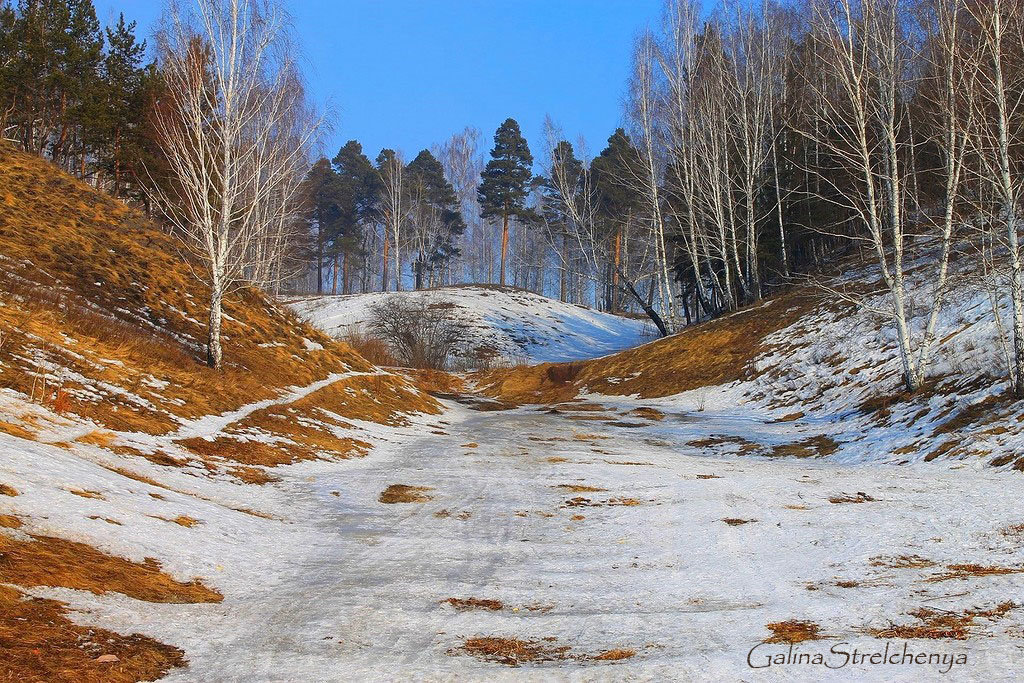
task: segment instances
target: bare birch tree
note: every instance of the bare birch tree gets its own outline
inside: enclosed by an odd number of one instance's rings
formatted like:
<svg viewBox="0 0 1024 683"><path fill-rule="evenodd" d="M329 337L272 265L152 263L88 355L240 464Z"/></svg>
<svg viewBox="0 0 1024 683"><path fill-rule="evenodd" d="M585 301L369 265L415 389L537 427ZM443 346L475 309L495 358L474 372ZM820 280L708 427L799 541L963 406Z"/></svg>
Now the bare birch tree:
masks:
<svg viewBox="0 0 1024 683"><path fill-rule="evenodd" d="M224 298L242 287L266 283L280 254L284 226L301 179L300 170L319 122L295 114L305 106L288 37L288 17L282 9L268 0L198 0L191 11L171 3L158 36L159 64L165 87L165 98L154 116L158 144L171 173L170 183L150 185L154 201L201 265L195 272L210 286L207 361L211 367L222 367L221 323Z"/></svg>

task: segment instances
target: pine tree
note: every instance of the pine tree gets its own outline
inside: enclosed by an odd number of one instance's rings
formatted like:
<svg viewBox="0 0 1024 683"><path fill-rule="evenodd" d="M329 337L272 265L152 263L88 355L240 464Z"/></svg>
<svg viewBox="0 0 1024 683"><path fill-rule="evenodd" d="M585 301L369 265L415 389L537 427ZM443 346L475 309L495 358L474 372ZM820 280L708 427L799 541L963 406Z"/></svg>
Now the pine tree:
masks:
<svg viewBox="0 0 1024 683"><path fill-rule="evenodd" d="M506 261L509 233L509 219L513 217L525 218L530 215L524 204L529 191L533 159L525 139L522 135L518 123L509 117L496 131L491 157L481 175L481 182L478 189L482 218L501 217L503 226L501 247L500 284L504 285L506 281Z"/></svg>
<svg viewBox="0 0 1024 683"><path fill-rule="evenodd" d="M94 125L95 142L99 167L113 178L113 194L121 194L126 174L131 174L141 152L142 116L146 103L146 85L147 70L142 64L146 49L146 41L137 42L135 35L136 22L126 23L122 12L115 27L106 29L107 51L103 61L102 69L105 110L102 125Z"/></svg>
<svg viewBox="0 0 1024 683"><path fill-rule="evenodd" d="M416 226L417 257L414 263L415 287L420 290L424 285L424 274L428 267L432 269L451 261L459 255L459 250L454 241L466 228L453 186L445 177L443 167L430 151L423 149L407 167L406 172Z"/></svg>
<svg viewBox="0 0 1024 683"><path fill-rule="evenodd" d="M359 255L362 247L362 233L365 222L369 220L375 211L377 196L376 188L378 183L376 171L370 161L363 153L361 143L351 139L339 151L333 160L334 170L337 176L342 202L340 206L341 214L337 229L332 238L335 261L333 290L337 291L338 255L343 258L343 293L351 293L351 257Z"/></svg>
<svg viewBox="0 0 1024 683"><path fill-rule="evenodd" d="M330 161L321 157L311 168L304 181L303 193L307 208L306 218L311 232L315 233L317 276L317 294L323 294L323 277L327 243L331 236L338 232L345 202L344 191Z"/></svg>
<svg viewBox="0 0 1024 683"><path fill-rule="evenodd" d="M643 177L641 160L638 152L623 129L619 127L608 140L608 145L591 164L591 171L597 196L598 212L610 242L609 248L611 255L607 280L608 288L606 292L607 306L610 311L616 311L622 259L622 241L624 232L641 207L641 197L632 187L636 179Z"/></svg>

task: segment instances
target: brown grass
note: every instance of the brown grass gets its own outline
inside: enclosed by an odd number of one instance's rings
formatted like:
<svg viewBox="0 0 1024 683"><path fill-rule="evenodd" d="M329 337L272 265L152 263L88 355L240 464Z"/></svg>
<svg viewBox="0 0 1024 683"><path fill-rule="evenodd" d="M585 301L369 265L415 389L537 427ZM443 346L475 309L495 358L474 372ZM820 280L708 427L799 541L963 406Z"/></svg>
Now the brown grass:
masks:
<svg viewBox="0 0 1024 683"><path fill-rule="evenodd" d="M66 489L71 493L79 497L102 500L106 500L102 493L90 490L76 489Z"/></svg>
<svg viewBox="0 0 1024 683"><path fill-rule="evenodd" d="M856 504L868 502L875 502L875 498L863 492L858 492L855 494L849 494L843 493L832 496L828 499L830 503L837 504Z"/></svg>
<svg viewBox="0 0 1024 683"><path fill-rule="evenodd" d="M442 603L446 603L459 610L463 610L482 609L492 611L499 611L504 608L504 604L500 601L491 599L469 598L456 598L452 597L442 601Z"/></svg>
<svg viewBox="0 0 1024 683"><path fill-rule="evenodd" d="M909 613L921 623L897 625L891 623L888 627L869 629L869 633L878 638L891 639L944 639L965 640L969 637L976 618L984 618L994 621L1000 619L1011 610L1017 607L1015 603L1008 601L986 610L969 610L962 613L939 611L928 608L922 608Z"/></svg>
<svg viewBox="0 0 1024 683"><path fill-rule="evenodd" d="M34 433L29 431L24 427L20 425L4 421L0 421L0 432L3 432L15 437L28 440L35 440L36 436Z"/></svg>
<svg viewBox="0 0 1024 683"><path fill-rule="evenodd" d="M0 495L4 495L12 497L20 495L18 491L14 488L6 484L0 483Z"/></svg>
<svg viewBox="0 0 1024 683"><path fill-rule="evenodd" d="M17 529L23 526L22 521L16 516L4 514L0 514L0 528L6 528Z"/></svg>
<svg viewBox="0 0 1024 683"><path fill-rule="evenodd" d="M73 588L97 593L116 592L141 600L163 603L186 603L221 602L222 596L197 580L186 583L179 582L161 571L159 562L150 558L141 564L122 558L108 555L85 544L48 536L33 536L31 542L0 536L0 582L11 583L27 587L42 586Z"/></svg>
<svg viewBox="0 0 1024 683"><path fill-rule="evenodd" d="M827 637L820 633L820 626L813 622L802 620L791 620L771 623L765 625L773 634L763 642L770 643L797 643L812 640L820 640Z"/></svg>
<svg viewBox="0 0 1024 683"><path fill-rule="evenodd" d="M935 562L917 555L902 555L900 556L877 556L870 558L869 565L874 567L895 568L902 569L925 568L934 566Z"/></svg>
<svg viewBox="0 0 1024 683"><path fill-rule="evenodd" d="M749 308L722 318L687 328L678 334L604 358L581 362L520 367L477 373L475 377L483 391L488 395L523 403L558 403L573 398L582 390L611 395L639 395L646 398L663 397L691 389L743 379L749 376L748 362L767 349L762 342L765 337L795 321L815 305L816 297L809 289L792 291L764 304Z"/></svg>
<svg viewBox="0 0 1024 683"><path fill-rule="evenodd" d="M514 667L526 662L554 661L568 659L569 646L556 646L550 641L531 640L527 641L514 638L492 637L474 637L466 640L462 647L448 652L451 654L457 654L463 652L483 660L496 662Z"/></svg>
<svg viewBox="0 0 1024 683"><path fill-rule="evenodd" d="M964 580L964 579L989 576L1015 574L1024 573L1024 567L1011 567L991 566L975 564L950 564L945 568L949 571L932 576L927 579L928 582L940 582L948 580L957 579Z"/></svg>
<svg viewBox="0 0 1024 683"><path fill-rule="evenodd" d="M179 649L138 634L122 635L105 629L77 625L67 618L67 610L62 603L52 600L28 597L13 588L0 585L0 672L0 680L39 681L70 683L127 683L161 678L174 668L185 665L184 653ZM117 658L115 662L101 662L96 660L112 655Z"/></svg>
<svg viewBox="0 0 1024 683"><path fill-rule="evenodd" d="M754 519L728 518L724 518L720 520L730 526L736 526L743 525L754 522L759 520Z"/></svg>
<svg viewBox="0 0 1024 683"><path fill-rule="evenodd" d="M419 503L431 501L433 497L424 493L433 490L431 487L415 486L400 484L393 484L383 491L378 498L379 502L387 504L406 503Z"/></svg>
<svg viewBox="0 0 1024 683"><path fill-rule="evenodd" d="M618 661L631 658L636 655L636 651L628 648L617 648L615 649L607 650L592 657L593 660L600 661Z"/></svg>
<svg viewBox="0 0 1024 683"><path fill-rule="evenodd" d="M83 386L70 381L55 389L63 404L51 406L88 418L111 430L165 434L176 428L180 420L229 411L249 403L278 395L283 387L307 385L336 371L373 371L373 366L345 344L328 338L255 290L239 291L225 302L224 370L212 371L202 362L208 288L193 275L203 267L183 261L179 243L139 213L63 173L45 161L0 143L0 186L7 191L0 212L0 302L0 328L13 330L0 351L0 386L28 393L42 361L85 378L96 398L72 395ZM363 414L391 414L406 399L413 410L427 398L406 379L354 378L352 382L364 395L353 397L354 410ZM104 391L101 381L151 404L130 402L121 391ZM380 384L385 407L378 408L369 397ZM324 350L306 350L303 338L319 343Z"/></svg>
<svg viewBox="0 0 1024 683"><path fill-rule="evenodd" d="M596 492L602 492L607 491L607 489L585 485L571 484L562 484L553 486L551 487L570 491L575 493Z"/></svg>
<svg viewBox="0 0 1024 683"><path fill-rule="evenodd" d="M627 414L655 421L662 421L666 415L663 412L651 407L643 406L628 412Z"/></svg>
<svg viewBox="0 0 1024 683"><path fill-rule="evenodd" d="M564 507L599 507L622 506L630 507L642 505L642 503L639 499L621 497L611 498L601 501L593 501L590 499L582 497L575 497L565 502Z"/></svg>
<svg viewBox="0 0 1024 683"><path fill-rule="evenodd" d="M719 475L711 474L697 474L695 479L704 480L723 478Z"/></svg>
<svg viewBox="0 0 1024 683"><path fill-rule="evenodd" d="M835 452L840 445L829 436L817 435L794 443L773 446L769 455L775 457L792 457L801 458L826 456Z"/></svg>

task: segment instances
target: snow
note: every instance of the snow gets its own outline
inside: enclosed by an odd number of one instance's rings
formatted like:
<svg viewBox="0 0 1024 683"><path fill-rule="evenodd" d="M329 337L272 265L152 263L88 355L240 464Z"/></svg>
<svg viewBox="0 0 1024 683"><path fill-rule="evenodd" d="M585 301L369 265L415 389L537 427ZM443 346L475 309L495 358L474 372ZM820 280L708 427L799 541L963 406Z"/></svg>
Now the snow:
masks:
<svg viewBox="0 0 1024 683"><path fill-rule="evenodd" d="M186 649L190 667L172 673L167 680L725 680L750 679L747 652L768 635L765 624L790 619L811 619L832 639L800 644L800 652L825 652L841 642L864 651L885 647L864 630L915 621L907 613L923 606L956 612L1019 598L1024 582L1018 574L929 582L947 563L1024 564L1021 543L999 531L1023 521L1016 493L999 471L955 471L926 464L900 468L758 458L710 457L688 443L723 425L752 439L786 427L767 424L746 411L665 417L675 426L657 433L569 419L530 408L480 413L451 403L441 418L420 416L410 428L360 424L377 438L370 457L338 463L311 462L277 470L285 479L275 487L242 487L198 479L194 486L213 499L244 488L248 505L281 518L267 521L165 491L168 501L146 500L147 485L127 481L51 446L0 439L4 452L23 454L0 463L0 476L27 492L13 500L21 512L49 514L43 525L131 557L158 556L181 579L198 574L226 595L222 605L143 605L123 597L43 588L32 593L70 602L79 621L125 632L139 631ZM1015 680L1024 610L1013 610L1000 621L981 619L970 642L908 640L911 651L968 653L970 663L952 671L956 679ZM459 652L466 637L553 638L576 654L595 654L615 647L635 649L636 657L618 662L575 660L526 664L515 670ZM936 667L850 665L841 670L774 668L771 680L940 680ZM394 482L432 487L428 503L385 505L376 501L380 492ZM506 610L459 612L441 602L449 597L501 599ZM873 557L917 554L936 563L928 569L873 567ZM57 496L61 487L71 484L103 491L107 501ZM186 510L204 524L186 530L146 515L172 516ZM636 506L565 507L577 495L594 502L634 497ZM874 502L833 505L829 496L865 491ZM554 487L560 484L586 484L606 492L572 493ZM85 519L88 514L116 517L124 528ZM757 520L740 526L726 525L724 517ZM757 652L784 653L785 647L766 645ZM859 581L858 587L840 588L836 581Z"/></svg>
<svg viewBox="0 0 1024 683"><path fill-rule="evenodd" d="M657 334L649 321L623 317L561 302L523 290L480 286L464 286L395 293L376 293L342 296L320 296L293 300L289 303L299 316L332 336L344 336L355 331L366 331L372 305L392 295L435 304L454 305L456 318L471 329L473 346L493 349L506 364L566 361L597 357L649 341Z"/></svg>
<svg viewBox="0 0 1024 683"><path fill-rule="evenodd" d="M1024 569L1024 522L1017 473L989 466L994 457L1024 453L1018 404L1000 407L997 422L942 433L944 422L1000 392L998 345L985 291L955 287L940 321L933 371L942 390L892 405L888 417L858 409L865 400L898 389L899 364L891 331L867 313L821 309L769 337L749 379L656 399L586 394L580 398L604 406L600 412L532 407L482 413L448 401L441 416L413 415L405 426L393 427L347 418L343 406L325 415L341 423L331 429L374 445L367 457L335 462L311 461L272 470L281 482L253 487L196 466L173 468L73 441L97 426L53 415L13 391L0 391L0 421L34 425L35 441L0 433L0 481L22 492L16 497L0 496L0 514L17 514L26 525L12 534L53 534L137 560L154 556L177 579L200 578L226 596L222 604L162 605L65 589L31 589L32 594L67 601L77 621L126 633L139 632L184 649L190 666L170 673L170 681L527 680L834 680L841 681L1016 680L1024 642L1024 605L998 618L976 617L969 641L878 639L869 630L920 623L912 613L925 607L943 614L986 610L1022 596L1024 573L943 579L951 564ZM468 287L400 295L454 303L485 342L509 359L560 360L597 355L644 341L645 324L518 292ZM914 653L967 654L968 662L945 673L935 665L849 664L839 669L789 665L750 669L749 651L770 635L767 624L793 619L814 621L828 638L799 644L796 652L909 650ZM344 372L226 413L191 419L167 436L116 433L126 443L183 457L176 440L190 436L213 437L260 408L292 402L354 373ZM516 638L569 647L573 658L508 666L476 659L459 648L476 635ZM291 304L302 316L335 335L364 323L368 307L383 295L302 299ZM839 448L826 458L770 458L772 449L814 437L832 438ZM429 502L386 505L377 496L392 483L429 487ZM450 597L501 600L505 609L459 611L443 602ZM613 663L584 658L616 647L636 650L634 657ZM954 436L963 443L953 456L924 461L937 446ZM926 310L920 286L912 292L915 330L921 330ZM929 566L895 569L883 558L924 557ZM163 484L160 488L116 474L120 466ZM641 405L664 412L663 420L647 420L632 413ZM786 653L786 646L766 644L752 658ZM182 513L200 521L190 529L166 521ZM846 276L853 285L875 278L870 268ZM559 485L583 485L603 490L573 493ZM71 490L97 491L103 499L77 497Z"/></svg>

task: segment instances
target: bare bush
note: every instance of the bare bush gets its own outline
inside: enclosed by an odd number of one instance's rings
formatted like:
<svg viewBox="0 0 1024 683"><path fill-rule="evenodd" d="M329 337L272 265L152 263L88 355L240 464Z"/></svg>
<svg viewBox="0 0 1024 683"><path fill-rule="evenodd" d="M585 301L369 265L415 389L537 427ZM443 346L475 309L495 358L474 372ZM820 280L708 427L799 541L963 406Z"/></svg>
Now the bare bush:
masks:
<svg viewBox="0 0 1024 683"><path fill-rule="evenodd" d="M351 329L341 337L341 340L349 345L364 359L377 366L397 366L401 363L393 354L389 345L384 341L361 329Z"/></svg>
<svg viewBox="0 0 1024 683"><path fill-rule="evenodd" d="M377 337L387 343L396 357L406 366L414 368L445 370L460 353L466 336L467 329L456 317L454 309L449 306L407 300L397 296L391 296L370 307L370 331Z"/></svg>

